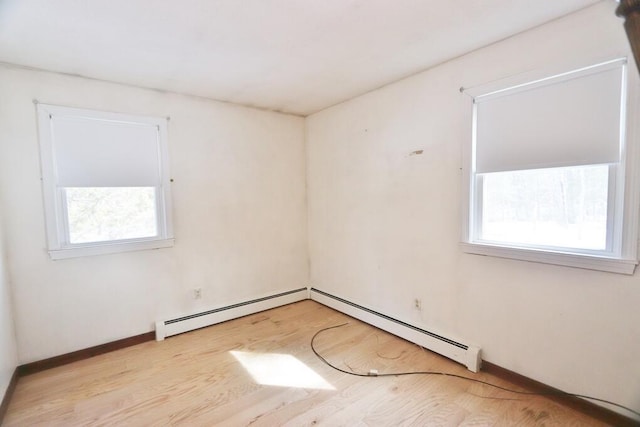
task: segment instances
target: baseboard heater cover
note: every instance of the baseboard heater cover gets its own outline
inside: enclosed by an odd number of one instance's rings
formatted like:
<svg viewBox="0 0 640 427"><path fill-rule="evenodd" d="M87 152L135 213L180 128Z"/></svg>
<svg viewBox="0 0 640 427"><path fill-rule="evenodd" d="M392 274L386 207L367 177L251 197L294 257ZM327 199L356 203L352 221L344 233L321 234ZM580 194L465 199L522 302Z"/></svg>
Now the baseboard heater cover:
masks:
<svg viewBox="0 0 640 427"><path fill-rule="evenodd" d="M479 347L471 346L423 329L362 306L315 288L310 288L310 298L315 301L351 316L400 337L433 351L464 365L472 372L479 372L481 363L481 351Z"/></svg>
<svg viewBox="0 0 640 427"><path fill-rule="evenodd" d="M267 296L230 305L188 315L171 319L156 322L155 326L156 338L157 342L163 340L167 337L212 325L237 318L284 305L308 299L308 288L305 287Z"/></svg>

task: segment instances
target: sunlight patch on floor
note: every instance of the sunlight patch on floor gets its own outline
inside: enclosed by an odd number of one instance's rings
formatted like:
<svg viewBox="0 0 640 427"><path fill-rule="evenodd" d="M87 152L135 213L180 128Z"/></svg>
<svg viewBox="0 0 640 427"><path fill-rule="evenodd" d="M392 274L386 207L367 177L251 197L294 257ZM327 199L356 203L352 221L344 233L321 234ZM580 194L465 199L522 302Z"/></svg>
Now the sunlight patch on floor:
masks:
<svg viewBox="0 0 640 427"><path fill-rule="evenodd" d="M230 353L238 360L258 384L267 385L289 387L330 390L335 390L335 388L318 374L302 362L293 356L288 354L266 353L255 353L239 351L231 351Z"/></svg>

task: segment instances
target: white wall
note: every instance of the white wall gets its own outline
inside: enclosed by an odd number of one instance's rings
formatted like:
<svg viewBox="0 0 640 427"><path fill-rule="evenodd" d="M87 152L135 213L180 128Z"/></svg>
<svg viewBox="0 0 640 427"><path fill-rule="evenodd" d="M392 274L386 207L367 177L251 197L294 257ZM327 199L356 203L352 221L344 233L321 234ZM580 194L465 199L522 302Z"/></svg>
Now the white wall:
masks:
<svg viewBox="0 0 640 427"><path fill-rule="evenodd" d="M521 73L571 63L585 65L629 53L621 22L614 14L615 2L603 2L580 12L474 52L407 79L310 116L307 120L307 147L309 234L312 286L411 323L457 337L482 347L484 359L563 390L602 397L640 410L640 273L629 276L465 254L458 245L461 233L462 179L462 154L471 136L471 98L458 92L460 87L477 85ZM422 312L413 309L413 298L422 299ZM408 155L415 150L424 150L423 155Z"/></svg>
<svg viewBox="0 0 640 427"><path fill-rule="evenodd" d="M308 281L306 224L304 118L262 111L217 102L50 73L2 66L0 73L0 184L5 197L6 246L11 249L10 267L15 298L15 314L19 361L26 363L153 330L154 321L306 286ZM175 244L174 248L53 261L47 256L34 99L45 103L135 114L169 116L169 147L171 159ZM193 300L192 288L203 289L202 300Z"/></svg>
<svg viewBox="0 0 640 427"><path fill-rule="evenodd" d="M0 402L2 401L15 369L18 364L14 325L12 313L12 299L6 262L7 256L4 245L2 215L2 211L0 208Z"/></svg>

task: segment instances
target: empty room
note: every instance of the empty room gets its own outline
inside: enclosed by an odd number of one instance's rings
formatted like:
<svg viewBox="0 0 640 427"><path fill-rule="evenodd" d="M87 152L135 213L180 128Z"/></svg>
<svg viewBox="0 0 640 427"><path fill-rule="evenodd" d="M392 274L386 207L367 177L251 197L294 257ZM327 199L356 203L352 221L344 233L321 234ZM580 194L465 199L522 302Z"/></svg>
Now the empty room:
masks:
<svg viewBox="0 0 640 427"><path fill-rule="evenodd" d="M640 0L473 0L458 2L427 0L110 0L0 0L0 424L8 426L60 425L459 426L640 426L640 119Z"/></svg>

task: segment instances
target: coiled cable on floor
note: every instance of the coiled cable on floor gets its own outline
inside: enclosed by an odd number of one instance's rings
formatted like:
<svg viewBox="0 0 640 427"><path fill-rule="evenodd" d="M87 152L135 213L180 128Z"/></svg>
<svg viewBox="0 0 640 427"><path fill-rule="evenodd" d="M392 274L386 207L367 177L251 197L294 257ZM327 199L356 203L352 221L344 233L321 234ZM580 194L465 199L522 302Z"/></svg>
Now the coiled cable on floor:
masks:
<svg viewBox="0 0 640 427"><path fill-rule="evenodd" d="M521 391L505 387L485 381L470 377L451 373L435 371L415 371L384 373L379 373L376 371L373 373L359 373L342 369L334 365L318 352L315 347L315 339L322 333L329 330L339 328L349 324L347 323L337 325L328 327L321 329L314 334L310 343L311 349L318 358L330 367L338 371L349 375L361 377L385 377L415 375L433 375L451 377L481 384L511 393L522 395L553 396L575 397L605 403L625 410L640 417L640 413L632 409L617 403L607 400L585 395L560 391L540 392Z"/></svg>

